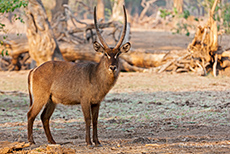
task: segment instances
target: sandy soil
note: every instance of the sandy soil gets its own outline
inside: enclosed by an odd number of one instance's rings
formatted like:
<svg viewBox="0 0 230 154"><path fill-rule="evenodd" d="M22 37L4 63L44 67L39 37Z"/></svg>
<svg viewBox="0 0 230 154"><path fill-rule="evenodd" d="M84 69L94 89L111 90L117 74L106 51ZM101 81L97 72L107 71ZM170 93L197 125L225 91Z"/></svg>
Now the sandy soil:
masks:
<svg viewBox="0 0 230 154"><path fill-rule="evenodd" d="M226 76L219 76L215 78L211 75L203 77L190 73L175 74L165 73L160 74L142 73L130 73L122 72L115 86L105 98L100 108L99 125L99 138L104 147L89 149L86 145L84 140L85 132L83 117L80 106L68 106L58 105L51 119L51 132L58 145L54 146L48 145L42 126L39 115L36 120L34 126L34 136L36 144L25 148L16 148L18 153L47 153L56 151L62 153L142 153L228 153L230 149L230 77ZM26 127L27 123L26 114L29 108L29 101L27 93L27 77L28 71L22 71L18 72L0 72L0 150L5 150L11 143L20 143L27 142L27 132ZM132 41L134 48L143 48L160 50L179 49L185 49L192 38L176 35L172 35L168 32L156 31L134 31ZM145 45L137 40L139 36L148 38Z"/></svg>

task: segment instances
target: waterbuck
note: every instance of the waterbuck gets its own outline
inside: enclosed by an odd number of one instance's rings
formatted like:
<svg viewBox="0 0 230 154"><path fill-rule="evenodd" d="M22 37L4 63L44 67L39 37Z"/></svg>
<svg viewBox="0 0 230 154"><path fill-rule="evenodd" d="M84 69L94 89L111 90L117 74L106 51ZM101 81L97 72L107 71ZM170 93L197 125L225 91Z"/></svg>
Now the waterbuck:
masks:
<svg viewBox="0 0 230 154"><path fill-rule="evenodd" d="M31 143L35 143L32 135L33 125L35 118L44 106L41 118L46 135L49 143L54 144L56 143L51 134L49 126L49 121L51 116L55 109L57 103L61 103L65 105L71 105L80 104L84 115L86 134L86 142L88 146L92 146L90 134L90 126L92 120L93 130L93 141L97 147L101 145L98 139L97 128L99 109L101 102L105 96L114 85L119 75L120 69L119 54L128 52L131 46L132 45L128 42L123 45L122 44L126 33L127 19L125 8L123 5L124 15L124 22L123 31L119 41L114 48L108 46L104 39L102 37L97 26L96 7L94 9L94 21L96 32L101 44L96 41L93 43L94 51L103 53L99 63L90 62L86 63L74 63L62 61L49 61L30 71L28 78L28 87L30 99L30 109L27 114L28 122L28 141Z"/></svg>

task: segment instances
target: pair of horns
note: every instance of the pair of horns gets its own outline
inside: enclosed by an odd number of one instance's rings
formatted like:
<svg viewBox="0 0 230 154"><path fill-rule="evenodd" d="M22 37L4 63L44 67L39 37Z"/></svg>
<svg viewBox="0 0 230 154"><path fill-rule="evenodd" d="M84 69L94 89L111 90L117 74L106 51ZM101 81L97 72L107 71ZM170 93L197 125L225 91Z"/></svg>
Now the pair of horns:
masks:
<svg viewBox="0 0 230 154"><path fill-rule="evenodd" d="M124 22L123 31L121 36L118 42L114 48L115 49L119 48L121 45L125 37L127 24L127 17L125 7L123 4L124 18ZM109 48L109 47L101 35L101 32L100 34L99 29L97 23L96 9L96 5L94 8L94 22L96 30L97 35L100 41L104 47L105 48Z"/></svg>

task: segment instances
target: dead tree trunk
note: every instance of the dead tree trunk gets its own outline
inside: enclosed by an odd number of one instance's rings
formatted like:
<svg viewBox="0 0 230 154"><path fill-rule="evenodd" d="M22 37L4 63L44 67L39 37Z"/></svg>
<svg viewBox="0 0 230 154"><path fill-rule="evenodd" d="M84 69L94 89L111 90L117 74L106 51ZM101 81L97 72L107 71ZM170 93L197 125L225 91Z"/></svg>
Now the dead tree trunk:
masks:
<svg viewBox="0 0 230 154"><path fill-rule="evenodd" d="M122 5L124 5L124 0L114 0L114 4L112 10L112 15L111 20L114 21L123 21L123 14L122 16L123 12L122 9Z"/></svg>
<svg viewBox="0 0 230 154"><path fill-rule="evenodd" d="M46 61L55 60L63 60L63 58L56 40L49 22L43 5L41 1L42 0L29 0L29 2L27 10L27 23L26 21L27 27L27 34L29 46L29 53L32 58L36 61L37 65L39 65L44 62Z"/></svg>
<svg viewBox="0 0 230 154"><path fill-rule="evenodd" d="M178 12L178 13L182 13L183 11L183 0L174 0L174 5L173 3L174 8L176 8Z"/></svg>
<svg viewBox="0 0 230 154"><path fill-rule="evenodd" d="M157 1L158 0L149 0L151 1L142 0L141 5L144 9L142 11L139 18L140 20L144 20L143 19L150 6L150 4L151 4Z"/></svg>
<svg viewBox="0 0 230 154"><path fill-rule="evenodd" d="M213 71L213 75L216 76L217 74L216 70L218 58L218 54L221 55L223 51L219 45L218 44L218 34L216 21L214 21L213 17L216 6L218 2L218 0L215 0L215 1L211 10L210 9L210 14L209 19L205 26L198 26L195 37L191 44L190 43L187 50L191 52L194 59L197 59L197 63L204 69L204 75L206 75L206 72L207 66L211 67Z"/></svg>
<svg viewBox="0 0 230 154"><path fill-rule="evenodd" d="M97 11L98 9L97 18L99 19L103 21L104 21L105 17L104 16L104 1L102 0L97 0L97 9L98 7Z"/></svg>
<svg viewBox="0 0 230 154"><path fill-rule="evenodd" d="M68 1L70 0L56 0L56 3L55 7L51 10L52 14L52 22L50 22L56 24L51 26L53 26L53 30L55 37L55 38L59 38L62 34L66 28L67 26L67 19L65 18L66 14L65 9L63 6L64 4L68 4Z"/></svg>
<svg viewBox="0 0 230 154"><path fill-rule="evenodd" d="M171 0L166 0L166 9L168 9L168 10L172 8L173 4L173 1Z"/></svg>

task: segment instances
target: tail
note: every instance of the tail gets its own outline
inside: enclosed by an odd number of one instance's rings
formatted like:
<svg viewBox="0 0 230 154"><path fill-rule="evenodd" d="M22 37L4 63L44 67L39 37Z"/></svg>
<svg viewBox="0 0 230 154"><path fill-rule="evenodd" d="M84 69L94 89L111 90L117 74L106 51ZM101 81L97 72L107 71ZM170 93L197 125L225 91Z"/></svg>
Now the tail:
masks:
<svg viewBox="0 0 230 154"><path fill-rule="evenodd" d="M33 102L31 92L31 87L30 80L31 82L30 78L31 80L31 74L33 70L33 69L29 72L28 79L28 89L30 101L30 107L31 107Z"/></svg>

